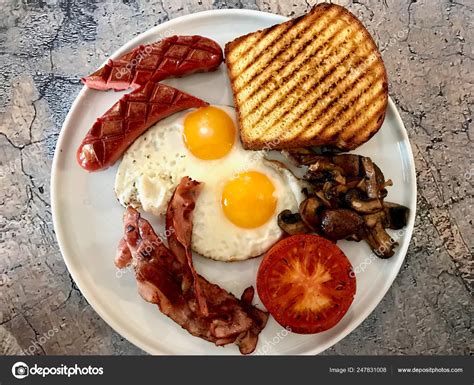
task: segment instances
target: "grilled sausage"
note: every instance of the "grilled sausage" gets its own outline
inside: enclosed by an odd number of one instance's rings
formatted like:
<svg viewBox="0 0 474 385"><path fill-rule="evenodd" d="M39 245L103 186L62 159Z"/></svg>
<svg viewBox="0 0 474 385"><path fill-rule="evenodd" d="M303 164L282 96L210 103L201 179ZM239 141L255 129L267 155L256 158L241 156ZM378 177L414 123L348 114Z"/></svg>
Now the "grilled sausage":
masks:
<svg viewBox="0 0 474 385"><path fill-rule="evenodd" d="M77 160L80 166L89 171L103 170L113 165L133 142L145 131L160 120L172 114L185 109L203 107L209 103L166 85L150 81L145 85L134 91L124 96L116 103L100 118L94 124L85 137L77 151Z"/></svg>
<svg viewBox="0 0 474 385"><path fill-rule="evenodd" d="M191 74L191 73L213 71L220 65L223 60L222 50L218 44L210 39L194 35L196 36L172 36L148 45L141 45L117 59L111 59L102 67L92 74L81 79L87 87L98 90L125 90L131 87L135 89L151 81L157 82L170 77L179 77Z"/></svg>

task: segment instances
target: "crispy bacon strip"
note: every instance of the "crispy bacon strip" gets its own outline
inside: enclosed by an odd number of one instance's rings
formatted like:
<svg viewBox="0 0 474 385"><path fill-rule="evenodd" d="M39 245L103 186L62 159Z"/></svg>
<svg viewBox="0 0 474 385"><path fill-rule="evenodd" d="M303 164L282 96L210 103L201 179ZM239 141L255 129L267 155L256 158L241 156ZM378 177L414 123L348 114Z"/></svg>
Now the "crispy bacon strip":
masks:
<svg viewBox="0 0 474 385"><path fill-rule="evenodd" d="M185 260L191 272L193 280L194 290L200 311L204 316L208 316L209 314L205 298L203 296L199 285L198 276L193 266L192 257L192 252L190 248L192 232L192 213L194 209L196 200L201 190L201 183L192 180L188 177L184 177L176 189L169 203L166 215L166 225L168 245L171 251L181 260Z"/></svg>
<svg viewBox="0 0 474 385"><path fill-rule="evenodd" d="M213 71L219 66L223 59L222 50L218 44L209 38L194 36L172 36L148 45L141 45L117 59L111 59L102 67L92 74L81 79L87 87L98 90L125 90L131 87L135 89L151 81L158 82L166 78L183 76L197 72Z"/></svg>
<svg viewBox="0 0 474 385"><path fill-rule="evenodd" d="M186 219L187 223L183 225L174 219L167 233L171 231L176 235L170 239L177 241L179 256L172 253L155 233L149 223L133 208L127 208L124 217L124 237L119 246L116 261L128 260L129 253L131 254L140 295L147 301L158 305L161 311L193 335L214 343L218 346L236 342L242 354L248 354L254 351L259 334L266 324L269 314L258 309L251 304L255 292L252 287L246 289L240 300L216 285L209 282L200 275L193 273L194 269L185 251L190 246L190 237L187 232L192 231L191 214L198 188L196 184L185 177L175 192L171 204L175 207L174 212L188 212L181 217ZM205 301L207 309L207 316L202 313L194 287L198 287ZM177 208L180 201L187 208Z"/></svg>

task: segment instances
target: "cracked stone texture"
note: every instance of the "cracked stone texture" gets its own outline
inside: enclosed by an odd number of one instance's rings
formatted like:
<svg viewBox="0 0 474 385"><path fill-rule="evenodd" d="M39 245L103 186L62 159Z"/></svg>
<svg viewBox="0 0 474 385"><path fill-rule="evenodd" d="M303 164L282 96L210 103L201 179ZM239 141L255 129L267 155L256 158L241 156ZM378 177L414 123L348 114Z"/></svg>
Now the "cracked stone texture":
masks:
<svg viewBox="0 0 474 385"><path fill-rule="evenodd" d="M92 72L109 54L136 35L170 18L212 8L250 8L292 16L301 15L313 5L314 1L209 1L129 1L100 3L88 1L22 1L2 0L0 5L0 178L2 187L0 191L0 296L1 326L26 354L139 354L143 353L111 330L91 308L76 287L63 262L54 236L49 195L50 168L56 140L67 111L81 88L79 76ZM390 93L398 106L410 137L416 161L418 188L418 211L413 239L404 264L391 289L377 308L360 327L324 354L473 354L473 235L472 216L474 169L472 161L472 113L474 73L473 29L473 2L468 0L429 1L425 0L361 0L357 1L339 1L362 19L375 38L383 54L390 80Z"/></svg>

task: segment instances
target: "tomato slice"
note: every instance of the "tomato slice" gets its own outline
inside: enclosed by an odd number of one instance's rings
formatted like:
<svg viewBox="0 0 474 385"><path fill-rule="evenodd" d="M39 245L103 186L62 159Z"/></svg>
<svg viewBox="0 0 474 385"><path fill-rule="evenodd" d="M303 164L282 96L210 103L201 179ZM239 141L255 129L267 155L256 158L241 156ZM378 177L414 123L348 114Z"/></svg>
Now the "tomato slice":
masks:
<svg viewBox="0 0 474 385"><path fill-rule="evenodd" d="M296 333L307 334L322 332L336 325L348 310L353 300L356 289L356 282L350 262L343 252L331 241L316 235L303 234L291 236L280 241L267 252L259 268L257 279L257 289L260 299L279 324Z"/></svg>

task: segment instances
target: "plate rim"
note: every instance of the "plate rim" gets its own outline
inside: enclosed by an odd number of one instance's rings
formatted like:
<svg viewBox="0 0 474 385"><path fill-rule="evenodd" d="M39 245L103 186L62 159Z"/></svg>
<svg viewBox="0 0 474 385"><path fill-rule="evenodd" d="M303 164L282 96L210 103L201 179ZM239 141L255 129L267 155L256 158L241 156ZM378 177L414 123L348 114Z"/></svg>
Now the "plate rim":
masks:
<svg viewBox="0 0 474 385"><path fill-rule="evenodd" d="M168 353L149 343L145 343L129 331L118 324L115 319L93 301L94 294L81 277L72 267L73 262L66 250L66 237L59 223L58 204L58 195L59 181L57 173L60 158L61 148L67 137L65 127L69 126L77 106L84 97L89 88L83 86L71 106L62 125L56 145L51 170L50 195L53 225L60 252L70 275L86 300L96 313L115 331L137 347L151 355L167 355ZM389 95L387 109L390 109L393 113L397 126L402 128L400 133L406 146L409 163L410 178L413 182L409 197L414 203L411 209L406 231L407 241L398 252L403 255L394 266L392 275L378 292L377 299L372 306L367 307L363 312L358 315L357 320L349 325L327 343L316 346L299 355L312 355L319 354L340 341L360 326L376 308L383 299L397 277L404 262L413 235L417 206L417 187L415 163L412 148L407 131L394 102ZM213 9L180 16L157 25L139 34L120 47L102 63L103 66L111 58L116 58L124 51L128 51L148 35L187 20L204 18L210 16L242 15L246 16L269 17L275 19L276 23L283 22L291 18L264 11L245 9Z"/></svg>

